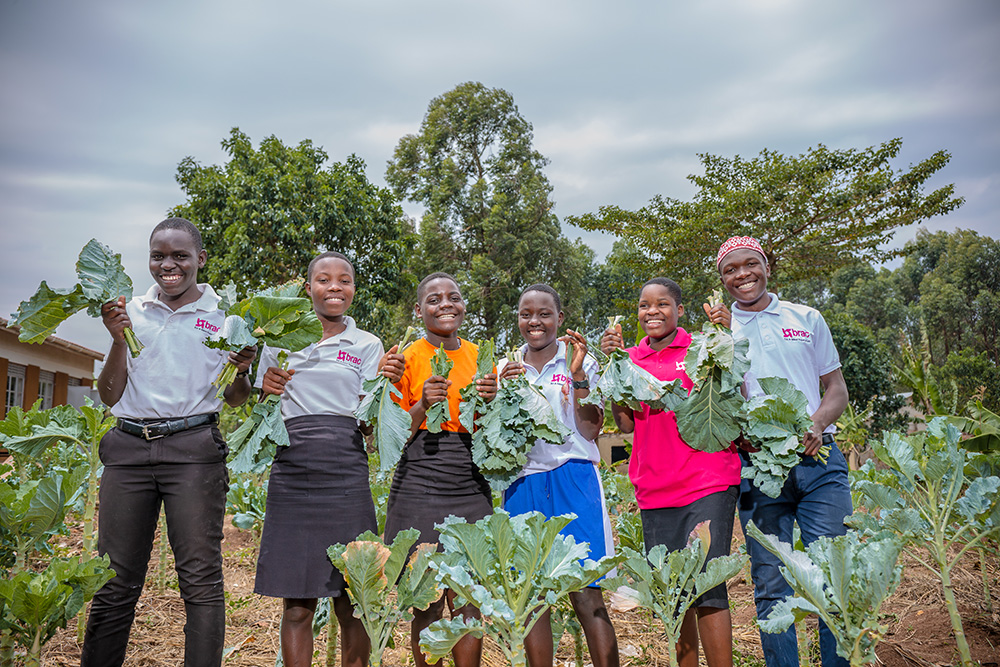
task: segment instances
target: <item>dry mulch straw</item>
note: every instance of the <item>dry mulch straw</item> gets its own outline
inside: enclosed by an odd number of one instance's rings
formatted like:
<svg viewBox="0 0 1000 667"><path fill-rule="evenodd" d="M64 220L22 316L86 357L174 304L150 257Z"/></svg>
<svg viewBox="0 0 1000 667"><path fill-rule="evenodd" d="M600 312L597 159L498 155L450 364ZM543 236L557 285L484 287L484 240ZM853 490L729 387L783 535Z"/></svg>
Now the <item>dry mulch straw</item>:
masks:
<svg viewBox="0 0 1000 667"><path fill-rule="evenodd" d="M890 667L953 665L958 659L938 580L907 555L904 578L893 598L885 605L883 622L890 628L877 650L882 663ZM226 657L223 665L238 667L273 667L279 647L281 601L253 594L253 580L256 561L256 541L251 534L236 529L227 523L224 542L227 613ZM176 588L176 577L169 562L167 588L160 592L155 584L159 549L154 547L146 586L137 609L125 667L155 667L182 664L184 607ZM952 578L973 656L984 665L1000 664L1000 564L993 555L987 561L987 574L991 584L992 610L988 609L984 598L979 556L967 556ZM625 613L611 612L624 665L668 665L667 647L660 623L649 612L640 609ZM763 666L751 588L746 571L729 582L737 665ZM80 654L74 621L47 644L43 654L44 665L79 665ZM408 627L401 625L395 633L396 649L390 649L385 665L414 665L409 652ZM556 654L556 666L572 664L575 655L572 638L565 634ZM503 667L507 662L498 648L487 639L483 660L484 667ZM314 665L325 665L326 632L316 639ZM79 528L75 527L69 539L61 540L69 552L80 550ZM738 530L733 547L743 541ZM807 634L816 635L814 622Z"/></svg>

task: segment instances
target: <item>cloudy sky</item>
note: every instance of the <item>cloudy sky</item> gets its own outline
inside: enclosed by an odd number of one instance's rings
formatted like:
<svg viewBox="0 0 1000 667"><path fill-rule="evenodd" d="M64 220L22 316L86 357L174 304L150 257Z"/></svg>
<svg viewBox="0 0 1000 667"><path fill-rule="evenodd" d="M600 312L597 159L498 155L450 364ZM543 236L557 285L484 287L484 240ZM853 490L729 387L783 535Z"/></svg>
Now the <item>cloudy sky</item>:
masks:
<svg viewBox="0 0 1000 667"><path fill-rule="evenodd" d="M183 197L173 177L179 160L190 155L206 165L224 160L219 142L237 125L257 143L271 133L290 145L309 138L339 161L354 152L367 162L369 179L384 184L384 168L400 136L417 130L430 99L469 79L508 90L534 129L535 146L552 161L547 169L559 217L593 211L603 203L638 208L656 194L685 199L694 193L685 177L699 169L697 153L752 156L764 148L798 154L819 143L836 148L864 147L902 136L901 169L943 148L954 156L931 186L954 182L968 203L955 214L925 224L932 229L970 228L1000 238L1000 3L995 0L841 0L823 3L788 0L725 0L621 2L518 0L491 3L453 0L175 1L152 4L128 1L0 0L0 313L11 313L44 279L54 286L70 286L78 250L95 235L121 253L139 292L152 284L144 261L149 230ZM103 351L110 341L99 322L80 314L60 328L57 335ZM612 240L564 226L569 237L582 236L603 256ZM914 228L899 232L897 244L913 237Z"/></svg>

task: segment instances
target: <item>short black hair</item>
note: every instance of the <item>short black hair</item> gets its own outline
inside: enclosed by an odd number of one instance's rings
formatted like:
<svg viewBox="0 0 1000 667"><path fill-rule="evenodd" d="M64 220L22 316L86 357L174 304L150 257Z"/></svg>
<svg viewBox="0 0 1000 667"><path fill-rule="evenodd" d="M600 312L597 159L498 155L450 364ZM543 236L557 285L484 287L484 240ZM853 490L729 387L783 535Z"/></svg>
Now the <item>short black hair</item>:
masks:
<svg viewBox="0 0 1000 667"><path fill-rule="evenodd" d="M682 304L682 292L680 286L674 281L668 278L662 277L654 277L647 281L640 290L639 295L641 297L642 290L651 285L659 285L666 288L678 306Z"/></svg>
<svg viewBox="0 0 1000 667"><path fill-rule="evenodd" d="M428 275L420 281L417 287L417 302L419 303L422 299L426 287L431 281L442 278L452 281L460 291L460 287L457 280L452 275L445 272L435 272Z"/></svg>
<svg viewBox="0 0 1000 667"><path fill-rule="evenodd" d="M535 291L549 294L553 297L557 311L561 312L561 300L556 290L548 284L540 283L536 283L524 289L520 295L519 299L529 292Z"/></svg>
<svg viewBox="0 0 1000 667"><path fill-rule="evenodd" d="M355 272L353 264L348 257L341 253L336 251L326 251L313 258L310 262L307 269L307 282L311 280L312 273L315 266L321 259L332 258L341 259L349 265L353 276Z"/></svg>
<svg viewBox="0 0 1000 667"><path fill-rule="evenodd" d="M194 242L198 252L201 252L204 248L201 234L197 227L187 219L174 217L168 218L162 221L155 226L150 235L150 243L153 236L158 232L165 229L174 229L183 231L189 234Z"/></svg>

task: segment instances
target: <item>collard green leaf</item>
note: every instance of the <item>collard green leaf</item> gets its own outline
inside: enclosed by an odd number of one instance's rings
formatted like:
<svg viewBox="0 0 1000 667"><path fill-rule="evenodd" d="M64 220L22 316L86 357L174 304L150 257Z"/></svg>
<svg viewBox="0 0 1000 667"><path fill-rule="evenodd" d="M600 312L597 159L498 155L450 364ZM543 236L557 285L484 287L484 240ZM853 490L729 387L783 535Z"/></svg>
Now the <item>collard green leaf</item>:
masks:
<svg viewBox="0 0 1000 667"><path fill-rule="evenodd" d="M113 252L110 248L92 238L82 249L76 265L81 291L89 303L88 312L92 317L101 317L100 309L102 305L124 296L127 302L132 298L133 285L121 262L121 255Z"/></svg>
<svg viewBox="0 0 1000 667"><path fill-rule="evenodd" d="M26 301L21 302L17 312L11 315L9 325L20 327L19 340L28 343L41 343L56 330L58 326L72 315L87 307L89 303L79 285L69 289L52 289L43 280L35 293Z"/></svg>
<svg viewBox="0 0 1000 667"><path fill-rule="evenodd" d="M426 411L426 427L429 433L439 433L443 424L450 420L450 404L447 399L433 404ZM445 351L442 344L432 357L430 363L432 375L447 378L454 364Z"/></svg>
<svg viewBox="0 0 1000 667"><path fill-rule="evenodd" d="M772 392L746 401L743 406L744 435L758 451L749 453L751 465L743 467L742 476L750 481L763 493L771 497L778 496L790 472L801 460L799 453L802 449L801 434L812 426L805 396L787 380L780 378L760 378L761 387Z"/></svg>
<svg viewBox="0 0 1000 667"><path fill-rule="evenodd" d="M228 461L229 469L236 474L261 472L267 468L273 460L277 447L289 445L288 435L281 415L280 396L269 394L254 406L249 417L228 438L230 453Z"/></svg>
<svg viewBox="0 0 1000 667"><path fill-rule="evenodd" d="M238 300L237 288L235 284L229 281L224 287L215 289L220 298L218 309L227 313Z"/></svg>
<svg viewBox="0 0 1000 667"><path fill-rule="evenodd" d="M673 387L659 380L649 372L635 364L624 350L616 349L611 352L598 380L588 396L580 401L583 404L603 405L609 400L617 404L627 406L634 410L641 411L643 402L653 409L667 409L664 397L673 391Z"/></svg>
<svg viewBox="0 0 1000 667"><path fill-rule="evenodd" d="M741 426L739 417L743 399L739 391L720 391L720 384L712 381L704 383L684 400L679 402L673 407L679 432L685 443L697 450L714 453L727 449L740 434Z"/></svg>
<svg viewBox="0 0 1000 667"><path fill-rule="evenodd" d="M257 340L253 335L247 322L244 318L236 315L227 316L219 330L204 341L204 345L209 348L237 352L246 347L251 347L257 344Z"/></svg>
<svg viewBox="0 0 1000 667"><path fill-rule="evenodd" d="M475 415L485 412L486 404L485 400L478 394L476 382L494 371L496 365L494 341L491 339L477 341L477 371L471 382L460 390L461 401L459 407L459 420L463 427L471 434L474 430Z"/></svg>
<svg viewBox="0 0 1000 667"><path fill-rule="evenodd" d="M410 436L411 420L409 413L393 400L393 395L401 400L402 394L385 376L380 376L363 382L363 390L365 394L354 414L358 420L372 426L374 443L379 453L379 470L385 473L395 467Z"/></svg>

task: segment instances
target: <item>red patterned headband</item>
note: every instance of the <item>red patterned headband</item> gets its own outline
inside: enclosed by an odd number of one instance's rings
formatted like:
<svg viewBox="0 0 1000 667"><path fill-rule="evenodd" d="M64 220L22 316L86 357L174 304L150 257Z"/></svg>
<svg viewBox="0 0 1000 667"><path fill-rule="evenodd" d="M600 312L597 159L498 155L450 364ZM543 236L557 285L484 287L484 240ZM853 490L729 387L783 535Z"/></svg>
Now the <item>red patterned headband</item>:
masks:
<svg viewBox="0 0 1000 667"><path fill-rule="evenodd" d="M760 254L764 258L765 266L767 263L767 258L760 244L755 238L747 236L734 236L725 241L720 247L717 256L717 269L721 268L721 263L724 257L729 253L735 250L742 249L747 249L752 250Z"/></svg>

